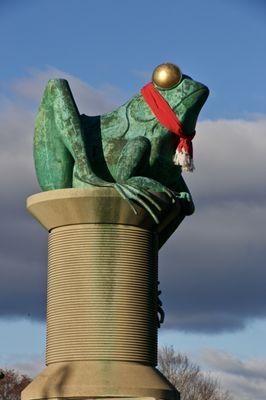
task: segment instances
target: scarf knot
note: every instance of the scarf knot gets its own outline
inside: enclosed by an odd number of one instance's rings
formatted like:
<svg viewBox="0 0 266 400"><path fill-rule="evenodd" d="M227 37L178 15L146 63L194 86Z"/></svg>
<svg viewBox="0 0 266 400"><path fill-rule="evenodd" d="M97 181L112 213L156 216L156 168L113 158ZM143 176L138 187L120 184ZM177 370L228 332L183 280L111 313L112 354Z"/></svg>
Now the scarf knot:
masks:
<svg viewBox="0 0 266 400"><path fill-rule="evenodd" d="M193 156L193 146L192 141L194 137L196 132L195 131L190 135L180 135L180 140L177 148L179 152L182 152L183 148L185 152L191 155L192 158Z"/></svg>

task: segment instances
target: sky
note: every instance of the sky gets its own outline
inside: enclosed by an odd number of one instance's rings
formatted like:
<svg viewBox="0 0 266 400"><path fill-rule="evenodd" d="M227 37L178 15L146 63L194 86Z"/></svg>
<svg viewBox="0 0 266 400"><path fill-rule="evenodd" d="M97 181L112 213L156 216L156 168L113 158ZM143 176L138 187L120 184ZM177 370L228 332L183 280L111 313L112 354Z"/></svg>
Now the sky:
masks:
<svg viewBox="0 0 266 400"><path fill-rule="evenodd" d="M159 267L161 295L167 318L159 333L159 345L173 345L176 350L187 354L204 369L220 379L223 388L228 389L238 398L245 400L266 400L266 290L265 247L266 203L265 197L266 103L265 69L266 65L266 2L257 0L201 0L173 1L141 0L92 1L73 0L0 1L0 46L1 50L0 87L0 212L1 216L0 265L0 367L14 367L33 376L44 367L47 248L47 233L25 211L25 197L40 191L36 180L32 152L34 120L45 85L49 79L57 77L66 78L69 82L80 112L91 116L114 109L138 92L142 86L150 80L153 69L162 62L175 62L185 74L209 86L210 95L199 117L194 145L195 172L184 175L196 205L196 214L185 219L178 229L161 250Z"/></svg>

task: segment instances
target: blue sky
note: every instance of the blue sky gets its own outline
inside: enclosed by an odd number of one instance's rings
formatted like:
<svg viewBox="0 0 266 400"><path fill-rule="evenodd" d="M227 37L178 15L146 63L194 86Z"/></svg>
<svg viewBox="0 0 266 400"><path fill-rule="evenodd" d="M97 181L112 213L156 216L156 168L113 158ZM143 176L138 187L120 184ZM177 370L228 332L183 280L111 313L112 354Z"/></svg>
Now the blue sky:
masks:
<svg viewBox="0 0 266 400"><path fill-rule="evenodd" d="M0 250L1 275L0 342L0 363L26 369L33 374L43 361L45 337L45 325L42 319L45 299L46 247L46 233L24 212L26 196L39 191L34 174L31 149L35 115L46 81L56 76L68 78L81 113L91 114L113 108L134 94L148 81L155 66L164 61L177 63L185 73L207 85L211 94L200 115L195 142L196 172L184 178L192 192L197 208L196 214L184 222L162 251L160 258L160 276L163 301L166 313L166 325L160 332L160 343L174 345L177 350L186 352L206 369L213 370L229 388L244 399L250 399L225 368L224 356L229 364L237 360L254 376L254 365L248 360L253 359L266 370L266 304L264 286L266 276L263 267L265 260L265 164L266 90L265 77L266 55L266 6L264 1L210 0L167 1L161 2L154 0L117 1L45 0L20 2L13 0L0 2L0 25L1 57L0 92L1 166L1 215L3 227ZM261 392L253 395L254 400L266 398L266 387L261 383Z"/></svg>
<svg viewBox="0 0 266 400"><path fill-rule="evenodd" d="M1 46L4 56L1 61L1 77L4 81L24 76L28 68L42 68L47 65L52 65L96 86L110 84L122 89L125 93L130 95L138 90L143 81L143 73L152 71L155 66L163 60L169 60L176 63L193 78L201 80L210 87L213 98L202 112L202 118L221 118L246 117L251 113L264 113L265 95L262 90L265 61L265 6L263 1L216 0L199 2L191 0L185 2L177 1L166 1L163 5L157 1L145 0L108 2L108 1L57 0L47 1L3 2L0 32L1 36Z"/></svg>

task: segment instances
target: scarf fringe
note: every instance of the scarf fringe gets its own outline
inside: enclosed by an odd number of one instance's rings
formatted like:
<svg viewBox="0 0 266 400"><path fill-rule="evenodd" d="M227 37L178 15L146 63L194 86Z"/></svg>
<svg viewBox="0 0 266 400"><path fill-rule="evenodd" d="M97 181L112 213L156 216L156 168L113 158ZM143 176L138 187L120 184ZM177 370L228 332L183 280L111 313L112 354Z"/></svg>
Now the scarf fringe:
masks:
<svg viewBox="0 0 266 400"><path fill-rule="evenodd" d="M182 167L182 171L191 172L195 169L193 161L193 158L186 152L182 150L180 153L178 150L177 150L174 156L173 161L175 165L178 165Z"/></svg>

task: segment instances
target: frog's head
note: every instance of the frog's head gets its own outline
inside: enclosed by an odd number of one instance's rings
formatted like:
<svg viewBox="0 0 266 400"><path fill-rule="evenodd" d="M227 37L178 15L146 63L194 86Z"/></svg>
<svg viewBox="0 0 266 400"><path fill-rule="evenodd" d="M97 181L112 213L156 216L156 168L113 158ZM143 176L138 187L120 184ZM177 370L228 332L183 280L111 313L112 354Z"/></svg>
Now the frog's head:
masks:
<svg viewBox="0 0 266 400"><path fill-rule="evenodd" d="M161 82L156 83L156 76L153 80L156 88L169 104L174 111L176 115L183 125L185 133L189 134L194 132L199 113L205 102L209 94L209 90L206 86L199 82L195 81L187 75L182 75L179 69L172 64L162 64L161 66L169 66L175 68L170 73L169 85L166 80L162 82L163 84L159 85Z"/></svg>

